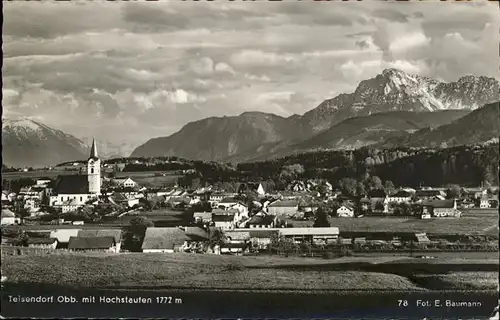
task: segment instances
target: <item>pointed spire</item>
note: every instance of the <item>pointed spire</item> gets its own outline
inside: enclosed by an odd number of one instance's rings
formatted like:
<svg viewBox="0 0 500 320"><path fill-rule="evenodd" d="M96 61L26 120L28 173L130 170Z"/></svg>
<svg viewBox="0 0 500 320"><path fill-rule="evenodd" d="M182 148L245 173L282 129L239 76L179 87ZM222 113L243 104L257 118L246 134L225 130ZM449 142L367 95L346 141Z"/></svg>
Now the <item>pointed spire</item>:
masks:
<svg viewBox="0 0 500 320"><path fill-rule="evenodd" d="M98 158L98 157L96 141L95 137L94 136L93 140L89 158L99 159Z"/></svg>

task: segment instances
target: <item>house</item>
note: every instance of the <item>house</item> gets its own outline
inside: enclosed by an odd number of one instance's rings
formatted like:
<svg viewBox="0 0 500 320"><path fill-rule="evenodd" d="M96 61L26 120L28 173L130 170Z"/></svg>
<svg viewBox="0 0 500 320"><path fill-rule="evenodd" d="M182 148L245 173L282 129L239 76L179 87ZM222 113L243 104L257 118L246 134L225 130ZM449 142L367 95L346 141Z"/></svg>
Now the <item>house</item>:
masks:
<svg viewBox="0 0 500 320"><path fill-rule="evenodd" d="M338 217L354 217L355 213L354 208L349 204L345 204L338 208L336 212Z"/></svg>
<svg viewBox="0 0 500 320"><path fill-rule="evenodd" d="M256 214L249 220L247 224L249 228L274 228L277 224L277 217L274 215L264 215Z"/></svg>
<svg viewBox="0 0 500 320"><path fill-rule="evenodd" d="M172 253L176 250L180 250L184 246L186 242L191 240L184 230L176 227L172 228L159 228L151 227L146 229L146 231L142 246L142 252L147 253Z"/></svg>
<svg viewBox="0 0 500 320"><path fill-rule="evenodd" d="M487 195L480 195L482 196L478 199L479 201L479 207L484 209L487 208L491 208L489 199Z"/></svg>
<svg viewBox="0 0 500 320"><path fill-rule="evenodd" d="M339 235L339 228L335 227L328 227L324 228L279 228L279 234L286 239L290 239L297 243L301 243L305 242L317 244L324 244L333 243L337 242Z"/></svg>
<svg viewBox="0 0 500 320"><path fill-rule="evenodd" d="M58 242L56 238L42 237L36 238L28 238L27 242L27 246L30 247L35 248L39 248L56 249Z"/></svg>
<svg viewBox="0 0 500 320"><path fill-rule="evenodd" d="M72 212L76 211L79 207L83 206L83 204L80 204L78 200L76 199L68 199L61 204L62 213Z"/></svg>
<svg viewBox="0 0 500 320"><path fill-rule="evenodd" d="M212 220L217 228L221 228L222 230L226 230L233 229L235 225L235 213L226 213L222 214L218 213L213 213L212 216Z"/></svg>
<svg viewBox="0 0 500 320"><path fill-rule="evenodd" d="M238 189L238 193L252 193L257 196L264 196L266 193L261 183L249 182L247 183L241 183Z"/></svg>
<svg viewBox="0 0 500 320"><path fill-rule="evenodd" d="M402 190L399 191L394 194L390 195L389 195L387 199L389 203L408 203L410 202L412 197L412 193Z"/></svg>
<svg viewBox="0 0 500 320"><path fill-rule="evenodd" d="M461 214L459 210L457 210L457 200L429 200L422 203L422 215L430 215L434 217L459 217Z"/></svg>
<svg viewBox="0 0 500 320"><path fill-rule="evenodd" d="M231 207L239 203L241 201L233 197L227 197L223 199L218 203L217 208L226 209Z"/></svg>
<svg viewBox="0 0 500 320"><path fill-rule="evenodd" d="M298 210L298 201L294 200L278 200L271 203L267 206L267 212L272 215L294 215Z"/></svg>
<svg viewBox="0 0 500 320"><path fill-rule="evenodd" d="M239 214L238 215L238 220L244 217L248 217L249 213L248 208L248 206L240 202L236 204L229 207L228 210L237 210Z"/></svg>
<svg viewBox="0 0 500 320"><path fill-rule="evenodd" d="M81 251L97 251L112 252L116 252L116 242L114 236L82 237L76 236L78 237L70 237L68 245L68 250Z"/></svg>
<svg viewBox="0 0 500 320"><path fill-rule="evenodd" d="M220 253L223 254L242 254L249 251L249 247L250 247L249 243L240 241L236 242L225 242L221 244L220 249Z"/></svg>
<svg viewBox="0 0 500 320"><path fill-rule="evenodd" d="M262 250L264 250L268 249L270 244L271 244L273 237L278 237L279 235L278 230L276 229L250 229L249 233L248 231L249 236L249 240L252 245L252 247Z"/></svg>
<svg viewBox="0 0 500 320"><path fill-rule="evenodd" d="M78 232L82 229L76 229L78 228L72 229L58 229L56 228L50 232L50 237L52 238L56 238L58 241L57 248L67 248L71 237L78 237Z"/></svg>
<svg viewBox="0 0 500 320"><path fill-rule="evenodd" d="M112 183L117 186L119 187L128 188L134 188L138 186L138 184L130 178L128 177L126 178L118 178L112 179Z"/></svg>
<svg viewBox="0 0 500 320"><path fill-rule="evenodd" d="M306 184L304 182L300 181L294 181L289 185L288 189L292 191L297 192L305 191L306 189Z"/></svg>
<svg viewBox="0 0 500 320"><path fill-rule="evenodd" d="M13 212L9 209L2 209L1 214L1 225L11 225L18 224L20 219L15 217L15 213Z"/></svg>
<svg viewBox="0 0 500 320"><path fill-rule="evenodd" d="M368 192L367 197L368 198L370 199L371 203L372 210L376 211L380 211L380 209L384 209L382 211L386 213L387 211L388 213L389 204L388 197L384 190L373 190ZM383 208L381 207L379 208L380 204Z"/></svg>
<svg viewBox="0 0 500 320"><path fill-rule="evenodd" d="M216 208L220 201L222 201L227 196L223 193L211 193L209 196L209 201L213 208Z"/></svg>
<svg viewBox="0 0 500 320"><path fill-rule="evenodd" d="M82 229L84 230L79 230L77 237L89 238L90 237L113 237L115 242L115 246L112 251L113 252L120 252L121 247L122 235L122 230L118 229Z"/></svg>
<svg viewBox="0 0 500 320"><path fill-rule="evenodd" d="M36 184L38 186L47 187L51 182L51 180L49 179L37 179Z"/></svg>
<svg viewBox="0 0 500 320"><path fill-rule="evenodd" d="M194 212L193 214L193 218L195 222L198 222L207 223L211 221L212 221L212 212Z"/></svg>
<svg viewBox="0 0 500 320"><path fill-rule="evenodd" d="M9 193L6 191L2 191L1 201L2 205L6 205L10 203L11 201L11 199L9 197Z"/></svg>
<svg viewBox="0 0 500 320"><path fill-rule="evenodd" d="M442 200L446 197L446 193L442 190L434 189L420 189L422 190L417 190L415 193L415 197L420 200L433 200L439 199L437 200Z"/></svg>

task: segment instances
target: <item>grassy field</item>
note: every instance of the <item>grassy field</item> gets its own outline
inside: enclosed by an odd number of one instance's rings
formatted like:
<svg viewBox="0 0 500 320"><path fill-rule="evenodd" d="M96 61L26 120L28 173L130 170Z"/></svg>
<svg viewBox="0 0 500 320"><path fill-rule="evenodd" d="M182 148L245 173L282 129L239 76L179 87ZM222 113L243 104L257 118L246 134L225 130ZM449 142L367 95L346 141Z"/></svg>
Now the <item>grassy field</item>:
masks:
<svg viewBox="0 0 500 320"><path fill-rule="evenodd" d="M189 255L95 255L41 256L15 256L2 258L2 275L7 277L9 283L42 283L84 287L185 287L203 289L285 289L307 290L318 289L380 290L385 289L420 290L407 279L396 275L368 272L345 271L298 271L279 269L264 269L244 268L248 261L235 259L240 257L201 256Z"/></svg>
<svg viewBox="0 0 500 320"><path fill-rule="evenodd" d="M466 214L459 218L443 218L426 220L414 218L376 217L350 218L329 217L331 227L337 227L342 231L347 232L351 231L364 232L376 231L385 232L419 232L436 233L457 234L476 233L480 234L484 233L499 232L493 227L498 226L498 214L494 215L492 214L481 216L477 214L469 215ZM314 221L310 220L304 221L288 220L295 227L312 227Z"/></svg>
<svg viewBox="0 0 500 320"><path fill-rule="evenodd" d="M232 289L243 290L248 289L321 290L418 290L427 289L421 285L429 282L432 289L437 289L441 280L445 288L463 288L472 283L472 275L476 274L479 278L477 286L489 289L494 278L491 272L483 272L465 273L467 276L438 275L433 278L429 276L416 277L417 284L406 277L387 273L360 271L344 271L304 269L287 269L285 266L333 264L364 262L392 263L399 259L393 257L365 258L353 257L329 260L306 258L252 257L185 254L124 254L84 253L67 255L23 256L2 256L2 276L6 276L8 283L24 283L55 284L82 287L117 288L170 288L219 289ZM417 263L421 263L421 259L413 259Z"/></svg>
<svg viewBox="0 0 500 320"><path fill-rule="evenodd" d="M455 272L450 274L428 275L417 275L412 277L415 282L430 289L438 289L443 290L449 289L472 290L493 290L498 288L499 275L498 272Z"/></svg>

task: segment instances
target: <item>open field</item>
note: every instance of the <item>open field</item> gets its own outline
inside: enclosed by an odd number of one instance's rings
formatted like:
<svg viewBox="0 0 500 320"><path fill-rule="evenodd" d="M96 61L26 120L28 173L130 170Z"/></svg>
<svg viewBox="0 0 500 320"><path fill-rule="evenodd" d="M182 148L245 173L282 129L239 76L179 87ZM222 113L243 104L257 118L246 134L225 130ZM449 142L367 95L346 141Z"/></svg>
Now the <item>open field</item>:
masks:
<svg viewBox="0 0 500 320"><path fill-rule="evenodd" d="M411 277L415 282L430 289L452 289L475 290L494 290L498 288L499 275L498 272L456 272L448 274L428 275L418 275Z"/></svg>
<svg viewBox="0 0 500 320"><path fill-rule="evenodd" d="M36 170L38 171L20 172L2 172L2 179L10 180L14 180L22 178L29 178L36 179L44 177L52 178L56 178L59 175L68 175L77 174L78 172L79 171L56 170Z"/></svg>
<svg viewBox="0 0 500 320"><path fill-rule="evenodd" d="M184 261L186 255L178 255L171 257L163 255L120 255L116 256L96 255L81 256L77 255L70 256L22 256L6 257L2 259L2 275L7 276L8 282L17 283L43 283L85 287L170 287L226 289L293 289L297 290L328 289L372 289L376 290L389 289L420 290L419 288L403 277L387 274L350 271L300 271L273 269L245 269L244 264L210 261L205 264L202 257L197 263L186 257L188 261Z"/></svg>
<svg viewBox="0 0 500 320"><path fill-rule="evenodd" d="M491 226L498 226L498 215L491 214L482 216L475 214L469 216L465 214L459 218L439 218L426 220L415 218L377 217L349 218L329 217L331 227L338 227L341 232L368 232L372 231L387 232L421 232L434 233L457 234L471 234L475 233L480 234L484 231L491 233L497 231ZM288 220L295 227L312 227L314 222L311 220L304 221Z"/></svg>
<svg viewBox="0 0 500 320"><path fill-rule="evenodd" d="M399 259L394 257L364 258L354 257L331 260L296 258L222 256L214 255L176 254L120 254L92 253L80 254L76 253L71 255L22 256L2 256L2 275L7 277L8 283L24 283L55 284L67 286L103 288L181 288L204 289L251 290L352 290L424 290L425 286L417 285L404 276L388 273L362 270L358 266L376 263L374 267L381 269L387 263L387 269L394 269ZM413 264L415 269L425 269L420 266L427 263L419 259L405 259L400 269L406 269ZM489 289L492 277L490 272L473 272L482 279L484 273L485 277L483 281ZM448 289L453 289L453 281L449 280L444 286ZM466 282L462 281L457 284L463 287ZM356 269L350 270L354 263Z"/></svg>

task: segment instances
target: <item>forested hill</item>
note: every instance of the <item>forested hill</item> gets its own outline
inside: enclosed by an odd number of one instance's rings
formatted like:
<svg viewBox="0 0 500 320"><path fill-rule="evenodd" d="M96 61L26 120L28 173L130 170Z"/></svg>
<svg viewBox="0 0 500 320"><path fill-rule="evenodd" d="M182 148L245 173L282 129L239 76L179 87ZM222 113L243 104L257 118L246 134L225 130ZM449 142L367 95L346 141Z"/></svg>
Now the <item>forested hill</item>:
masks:
<svg viewBox="0 0 500 320"><path fill-rule="evenodd" d="M390 180L397 186L407 186L418 187L419 185L440 186L454 183L466 186L477 186L483 182L487 184L498 185L499 143L486 143L481 145L467 146L461 146L443 149L409 148L379 149L365 148L349 151L322 151L299 154L269 161L238 164L237 169L249 179L278 179L282 167L298 164L303 166L304 171L301 175L302 178L324 178L334 182L347 177L361 179L368 174L377 176L384 180Z"/></svg>
<svg viewBox="0 0 500 320"><path fill-rule="evenodd" d="M298 154L274 160L246 163L236 165L214 162L186 160L178 158L173 161L167 161L153 165L143 164L130 164L126 166L125 171L133 171L194 169L197 173L190 177L200 183L214 184L218 182L240 181L269 181L278 186L286 183L283 178L282 172L291 167L300 168L294 174L297 179L325 178L334 183L344 178L353 178L361 182L367 175L380 177L383 181L390 180L397 186L405 186L416 187L420 185L439 186L450 184L459 184L465 186L477 186L483 182L487 184L498 185L499 143L495 142L476 145L437 149L421 148L404 148L378 149L367 147L355 150L329 151L321 151Z"/></svg>

